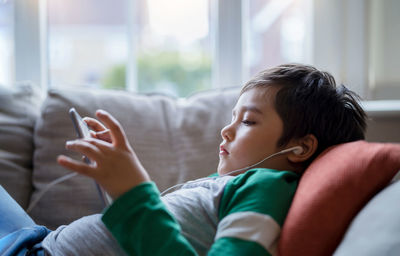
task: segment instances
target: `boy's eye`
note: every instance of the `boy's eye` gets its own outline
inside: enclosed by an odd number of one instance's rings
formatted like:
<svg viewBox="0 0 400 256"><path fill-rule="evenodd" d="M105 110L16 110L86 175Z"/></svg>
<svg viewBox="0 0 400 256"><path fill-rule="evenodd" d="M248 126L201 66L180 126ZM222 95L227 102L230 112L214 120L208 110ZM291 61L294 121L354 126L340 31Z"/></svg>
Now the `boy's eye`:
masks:
<svg viewBox="0 0 400 256"><path fill-rule="evenodd" d="M247 126L252 125L253 125L257 122L247 120L243 120L242 123L245 125L249 125Z"/></svg>

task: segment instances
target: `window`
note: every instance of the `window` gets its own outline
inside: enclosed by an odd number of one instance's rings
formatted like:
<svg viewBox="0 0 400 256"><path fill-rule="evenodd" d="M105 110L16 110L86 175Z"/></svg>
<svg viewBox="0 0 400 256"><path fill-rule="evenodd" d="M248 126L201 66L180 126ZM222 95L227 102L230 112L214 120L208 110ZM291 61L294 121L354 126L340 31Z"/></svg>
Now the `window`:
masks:
<svg viewBox="0 0 400 256"><path fill-rule="evenodd" d="M400 18L399 14L400 8L400 1L394 0L387 0L385 1L371 1L370 16L371 17L369 25L370 29L369 66L370 71L369 74L370 90L371 98L376 99L400 99L400 75L399 68L400 52L399 48L400 42Z"/></svg>
<svg viewBox="0 0 400 256"><path fill-rule="evenodd" d="M244 8L244 33L245 43L244 66L247 76L252 76L262 70L284 63L292 62L303 63L308 63L312 60L310 59L311 27L311 1L307 0L257 0L253 1L246 1Z"/></svg>
<svg viewBox="0 0 400 256"><path fill-rule="evenodd" d="M48 24L48 29L49 82L51 87L62 86L82 86L98 88L126 88L126 81L123 68L127 62L128 50L127 15L128 1L124 0L117 1L99 0L52 0L47 2Z"/></svg>
<svg viewBox="0 0 400 256"><path fill-rule="evenodd" d="M8 86L14 82L14 71L13 38L13 6L12 1L0 0L0 84Z"/></svg>
<svg viewBox="0 0 400 256"><path fill-rule="evenodd" d="M140 10L138 17L140 21L137 30L137 69L138 91L142 92L157 91L179 96L186 96L196 91L207 89L211 87L211 65L212 58L211 54L210 23L210 9L208 0L148 0L139 2L144 4L138 8Z"/></svg>
<svg viewBox="0 0 400 256"><path fill-rule="evenodd" d="M400 43L399 0L376 1L282 0L131 0L110 1L106 0L12 0L0 0L0 83L9 83L15 80L31 80L35 83L50 87L65 86L88 86L94 88L114 88L142 92L162 92L172 95L183 97L200 90L218 87L239 86L259 71L280 64L290 62L308 63L333 74L338 83L343 83L360 94L365 99L400 99L400 79L397 64L400 54L397 48Z"/></svg>
<svg viewBox="0 0 400 256"><path fill-rule="evenodd" d="M50 86L87 86L98 88L132 89L141 92L151 92L156 91L179 96L185 96L195 91L211 87L211 51L208 0L175 0L165 1L161 0L129 1L88 0L84 1L74 0L50 0L48 4L48 33Z"/></svg>

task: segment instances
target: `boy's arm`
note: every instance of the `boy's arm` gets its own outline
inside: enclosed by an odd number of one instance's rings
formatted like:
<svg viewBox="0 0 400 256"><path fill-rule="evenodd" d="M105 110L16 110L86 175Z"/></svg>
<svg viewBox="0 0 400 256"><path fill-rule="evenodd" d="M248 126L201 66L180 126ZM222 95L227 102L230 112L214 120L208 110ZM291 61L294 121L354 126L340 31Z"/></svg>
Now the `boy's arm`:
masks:
<svg viewBox="0 0 400 256"><path fill-rule="evenodd" d="M100 131L108 131L111 136L108 140L103 140L97 136L94 138L71 141L66 144L67 149L76 151L88 157L91 161L91 165L63 156L58 157L58 163L68 169L93 178L116 200L105 213L103 218L104 222L120 244L130 255L164 255L169 252L179 255L196 255L195 251L181 234L179 226L160 200L159 193L154 184L150 182L150 178L131 147L119 122L106 112L100 110L95 113L100 121L104 123L106 127L96 127Z"/></svg>
<svg viewBox="0 0 400 256"><path fill-rule="evenodd" d="M160 198L159 193L153 182L147 182L137 186L120 197L107 209L102 218L104 223L119 243L122 248L130 255L177 255L196 255L196 253L188 241L181 235L179 225L168 211Z"/></svg>
<svg viewBox="0 0 400 256"><path fill-rule="evenodd" d="M162 255L198 255L191 245L181 233L179 225L168 211L161 200L157 189L153 182L140 184L117 199L105 212L102 219L105 225L128 255L149 255L153 256ZM246 255L270 255L264 248L257 243L232 237L221 237L216 240L208 254L209 255L225 256Z"/></svg>
<svg viewBox="0 0 400 256"><path fill-rule="evenodd" d="M280 230L288 209L297 184L297 174L283 172L270 175L245 175L226 186L219 211L220 219L214 244L212 245L208 255L274 255L274 247L279 236ZM180 232L180 227L166 208L160 199L158 191L153 183L143 183L120 197L108 208L102 219L104 223L127 253L131 255L163 255L167 253L175 255L197 255L192 247ZM267 182L257 182L261 180L266 178Z"/></svg>

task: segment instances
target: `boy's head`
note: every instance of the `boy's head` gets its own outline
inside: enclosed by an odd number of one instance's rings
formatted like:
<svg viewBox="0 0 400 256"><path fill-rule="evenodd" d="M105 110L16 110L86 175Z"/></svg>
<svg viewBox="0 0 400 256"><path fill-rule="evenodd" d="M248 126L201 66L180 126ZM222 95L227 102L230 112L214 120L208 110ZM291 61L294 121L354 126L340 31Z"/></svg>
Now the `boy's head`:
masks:
<svg viewBox="0 0 400 256"><path fill-rule="evenodd" d="M221 145L218 173L222 174L251 165L276 152L295 146L300 146L304 149L302 154L296 154L292 152L271 158L258 166L269 168L302 172L314 158L326 148L333 145L363 139L366 126L366 115L357 101L360 97L342 85L337 87L334 79L329 73L320 71L310 66L295 64L286 64L261 72L243 86L239 99L234 109L232 122L221 131L223 141Z"/></svg>

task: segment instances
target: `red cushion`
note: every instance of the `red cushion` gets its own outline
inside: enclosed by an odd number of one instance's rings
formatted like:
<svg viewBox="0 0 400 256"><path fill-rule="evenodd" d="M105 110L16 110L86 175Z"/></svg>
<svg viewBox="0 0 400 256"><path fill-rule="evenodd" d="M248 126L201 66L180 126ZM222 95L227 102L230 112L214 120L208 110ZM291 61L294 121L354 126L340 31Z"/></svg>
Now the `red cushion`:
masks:
<svg viewBox="0 0 400 256"><path fill-rule="evenodd" d="M378 143L370 143L363 141L358 141L334 146L323 152L307 169L301 179L283 227L279 244L279 252L280 256L301 255L331 255L340 242L351 221L363 206L378 192L387 185L400 168L400 144Z"/></svg>

